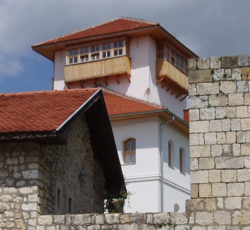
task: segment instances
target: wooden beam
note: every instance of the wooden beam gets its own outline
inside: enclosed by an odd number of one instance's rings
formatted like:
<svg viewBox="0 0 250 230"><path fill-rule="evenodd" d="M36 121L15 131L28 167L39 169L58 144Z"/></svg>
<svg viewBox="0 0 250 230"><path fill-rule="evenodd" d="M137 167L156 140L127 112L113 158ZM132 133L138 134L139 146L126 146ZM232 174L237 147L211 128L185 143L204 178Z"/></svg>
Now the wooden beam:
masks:
<svg viewBox="0 0 250 230"><path fill-rule="evenodd" d="M70 89L70 83L65 83L68 89Z"/></svg>
<svg viewBox="0 0 250 230"><path fill-rule="evenodd" d="M81 81L77 82L79 83L81 88L85 88L84 87Z"/></svg>
<svg viewBox="0 0 250 230"><path fill-rule="evenodd" d="M170 87L166 90L167 92L177 84L174 83L170 85Z"/></svg>
<svg viewBox="0 0 250 230"><path fill-rule="evenodd" d="M114 75L115 79L118 85L119 84L120 84L119 80L117 76L118 75Z"/></svg>
<svg viewBox="0 0 250 230"><path fill-rule="evenodd" d="M172 95L178 90L181 88L179 86L175 86L177 87L174 87L174 89L171 94Z"/></svg>
<svg viewBox="0 0 250 230"><path fill-rule="evenodd" d="M105 83L106 86L108 86L108 83L106 77L103 77L103 79Z"/></svg>
<svg viewBox="0 0 250 230"><path fill-rule="evenodd" d="M184 89L182 90L180 90L176 97L177 98L183 94L186 90Z"/></svg>
<svg viewBox="0 0 250 230"><path fill-rule="evenodd" d="M157 84L161 82L161 81L165 79L164 77L160 78L156 83Z"/></svg>
<svg viewBox="0 0 250 230"><path fill-rule="evenodd" d="M179 100L182 101L189 95L187 94L181 99Z"/></svg>
<svg viewBox="0 0 250 230"><path fill-rule="evenodd" d="M131 82L130 75L128 74L126 74L127 78L129 82L130 84Z"/></svg>
<svg viewBox="0 0 250 230"><path fill-rule="evenodd" d="M160 87L163 88L171 82L173 81L169 80L166 80L168 81L165 81L163 85Z"/></svg>
<svg viewBox="0 0 250 230"><path fill-rule="evenodd" d="M92 79L95 86L97 87L97 84L95 79L94 78Z"/></svg>

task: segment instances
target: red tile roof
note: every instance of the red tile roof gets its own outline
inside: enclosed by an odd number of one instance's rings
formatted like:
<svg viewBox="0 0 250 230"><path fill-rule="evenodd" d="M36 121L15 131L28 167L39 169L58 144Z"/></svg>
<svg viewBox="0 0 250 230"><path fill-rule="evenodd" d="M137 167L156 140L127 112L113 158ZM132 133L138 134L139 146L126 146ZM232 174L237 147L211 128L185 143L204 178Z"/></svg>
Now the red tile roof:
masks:
<svg viewBox="0 0 250 230"><path fill-rule="evenodd" d="M75 40L83 38L99 36L100 35L115 33L119 32L128 31L133 29L137 29L158 25L158 23L135 19L122 17L114 20L87 28L76 32L59 37L40 43L33 46L33 47L36 46L52 44L71 40Z"/></svg>
<svg viewBox="0 0 250 230"><path fill-rule="evenodd" d="M28 93L0 94L0 133L17 132L28 132L51 131L55 130L98 90L97 88L89 89L74 89L59 91L47 91ZM158 110L162 108L161 106L145 102L129 97L104 89L103 92L109 115L115 115L138 112Z"/></svg>

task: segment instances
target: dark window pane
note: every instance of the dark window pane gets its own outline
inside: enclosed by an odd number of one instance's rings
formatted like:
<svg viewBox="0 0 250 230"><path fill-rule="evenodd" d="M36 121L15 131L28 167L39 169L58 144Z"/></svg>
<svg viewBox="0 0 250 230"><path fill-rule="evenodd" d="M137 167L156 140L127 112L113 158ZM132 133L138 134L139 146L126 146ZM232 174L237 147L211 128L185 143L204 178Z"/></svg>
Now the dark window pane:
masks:
<svg viewBox="0 0 250 230"><path fill-rule="evenodd" d="M116 49L114 52L114 56L117 56L118 55L118 51Z"/></svg>
<svg viewBox="0 0 250 230"><path fill-rule="evenodd" d="M114 48L117 48L118 46L118 42L114 42Z"/></svg>
<svg viewBox="0 0 250 230"><path fill-rule="evenodd" d="M122 49L119 49L119 55L122 55Z"/></svg>
<svg viewBox="0 0 250 230"><path fill-rule="evenodd" d="M103 58L106 58L106 52L103 53Z"/></svg>
<svg viewBox="0 0 250 230"><path fill-rule="evenodd" d="M110 57L110 51L107 52L107 57Z"/></svg>
<svg viewBox="0 0 250 230"><path fill-rule="evenodd" d="M131 141L131 150L135 150L136 148L136 142L133 138Z"/></svg>
<svg viewBox="0 0 250 230"><path fill-rule="evenodd" d="M122 47L123 46L123 42L121 40L119 43L119 47Z"/></svg>
<svg viewBox="0 0 250 230"><path fill-rule="evenodd" d="M130 141L126 141L128 142L125 142L125 151L130 151Z"/></svg>

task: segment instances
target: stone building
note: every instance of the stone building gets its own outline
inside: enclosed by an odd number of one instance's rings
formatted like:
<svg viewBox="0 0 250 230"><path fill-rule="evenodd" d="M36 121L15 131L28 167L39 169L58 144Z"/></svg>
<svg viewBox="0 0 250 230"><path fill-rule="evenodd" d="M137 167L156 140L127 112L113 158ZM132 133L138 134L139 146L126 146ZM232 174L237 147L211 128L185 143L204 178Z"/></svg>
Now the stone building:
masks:
<svg viewBox="0 0 250 230"><path fill-rule="evenodd" d="M41 214L55 214L103 212L103 204L105 196L109 194L119 194L124 187L124 181L109 119L101 89L84 89L80 90L50 91L28 93L0 94L0 101L0 201L1 212L6 211L10 228L12 225L10 219L21 217L28 218Z"/></svg>

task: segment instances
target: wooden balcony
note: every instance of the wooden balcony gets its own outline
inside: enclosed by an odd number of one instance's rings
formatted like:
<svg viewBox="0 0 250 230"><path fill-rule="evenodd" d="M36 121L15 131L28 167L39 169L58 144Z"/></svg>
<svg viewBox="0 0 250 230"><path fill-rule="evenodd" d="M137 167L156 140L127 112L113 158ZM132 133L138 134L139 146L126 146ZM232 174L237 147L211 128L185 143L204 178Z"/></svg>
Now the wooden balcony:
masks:
<svg viewBox="0 0 250 230"><path fill-rule="evenodd" d="M131 61L129 57L125 56L121 56L119 57L115 57L107 59L102 59L94 61L87 62L65 66L64 69L64 75L65 83L78 82L83 82L87 80L93 79L94 80L97 78L105 78L105 82L106 81L106 77L113 76L118 77L116 76L127 75L128 79L131 74Z"/></svg>
<svg viewBox="0 0 250 230"><path fill-rule="evenodd" d="M162 88L166 87L167 92L169 90L172 95L175 94L177 99L179 96L180 98L183 94L185 96L180 100L184 100L188 95L188 76L176 67L166 60L158 60L156 63L156 75L158 80L157 83L158 85L161 81L162 87Z"/></svg>

